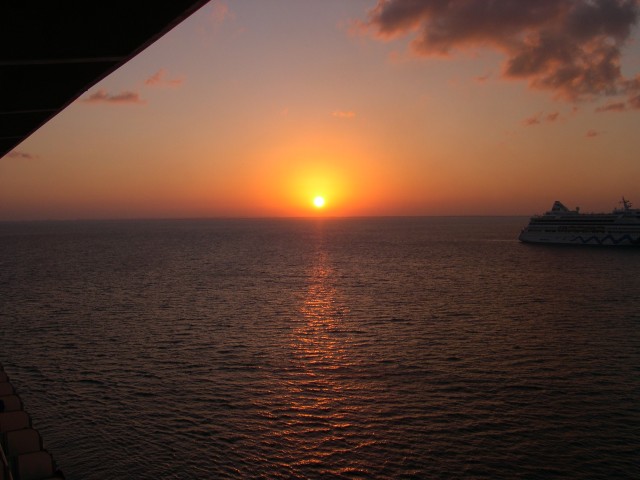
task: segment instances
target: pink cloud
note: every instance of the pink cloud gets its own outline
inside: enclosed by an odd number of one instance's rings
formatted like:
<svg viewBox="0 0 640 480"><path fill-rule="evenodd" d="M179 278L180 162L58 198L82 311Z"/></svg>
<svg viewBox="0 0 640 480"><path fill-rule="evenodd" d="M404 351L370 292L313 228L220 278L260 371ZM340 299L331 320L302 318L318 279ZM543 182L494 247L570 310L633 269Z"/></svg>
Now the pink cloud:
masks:
<svg viewBox="0 0 640 480"><path fill-rule="evenodd" d="M600 132L592 129L586 132L586 137L589 138L594 138L600 135Z"/></svg>
<svg viewBox="0 0 640 480"><path fill-rule="evenodd" d="M171 79L167 78L167 73L165 69L160 69L155 73L145 80L145 85L149 86L168 87L177 87L181 86L184 82L184 77L178 77Z"/></svg>
<svg viewBox="0 0 640 480"><path fill-rule="evenodd" d="M141 99L137 92L125 91L118 94L111 94L102 88L92 94L84 98L82 101L86 103L99 104L97 103L118 104L146 104L145 100Z"/></svg>
<svg viewBox="0 0 640 480"><path fill-rule="evenodd" d="M639 2L635 0L539 0L533 1L511 0L379 0L365 21L359 23L360 28L381 39L386 39L408 35L414 36L411 45L414 52L423 57L452 55L456 50L480 47L487 47L501 50L506 56L502 74L504 78L527 80L531 88L550 91L557 97L567 100L589 99L595 96L625 93L630 87L621 72L621 51L639 17Z"/></svg>

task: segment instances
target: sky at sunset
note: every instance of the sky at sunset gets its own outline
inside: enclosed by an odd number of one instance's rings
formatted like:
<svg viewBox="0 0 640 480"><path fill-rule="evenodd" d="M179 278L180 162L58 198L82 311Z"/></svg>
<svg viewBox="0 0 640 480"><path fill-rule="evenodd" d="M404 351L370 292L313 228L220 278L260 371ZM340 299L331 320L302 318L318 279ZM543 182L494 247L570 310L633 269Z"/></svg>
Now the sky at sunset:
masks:
<svg viewBox="0 0 640 480"><path fill-rule="evenodd" d="M556 199L586 211L610 211L624 195L640 207L640 67L639 2L635 0L463 0L452 2L441 0L323 0L214 0L134 59L94 87L0 161L0 220L42 219L410 215L526 215L546 211ZM313 206L317 195L326 199L322 209Z"/></svg>

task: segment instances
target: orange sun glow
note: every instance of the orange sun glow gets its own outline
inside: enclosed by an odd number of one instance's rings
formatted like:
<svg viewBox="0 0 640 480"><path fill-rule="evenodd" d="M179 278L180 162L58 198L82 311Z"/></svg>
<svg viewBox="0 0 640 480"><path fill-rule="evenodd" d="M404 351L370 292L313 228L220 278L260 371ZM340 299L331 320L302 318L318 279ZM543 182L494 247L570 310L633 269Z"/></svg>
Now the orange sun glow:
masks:
<svg viewBox="0 0 640 480"><path fill-rule="evenodd" d="M325 205L325 201L324 197L321 196L317 196L313 199L313 203L316 208L321 208Z"/></svg>

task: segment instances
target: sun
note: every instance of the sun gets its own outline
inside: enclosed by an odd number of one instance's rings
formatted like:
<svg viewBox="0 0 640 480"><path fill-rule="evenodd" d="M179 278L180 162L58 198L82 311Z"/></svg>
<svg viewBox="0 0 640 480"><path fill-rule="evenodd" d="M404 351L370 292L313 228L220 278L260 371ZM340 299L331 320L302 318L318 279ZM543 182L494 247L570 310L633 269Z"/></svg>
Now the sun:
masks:
<svg viewBox="0 0 640 480"><path fill-rule="evenodd" d="M325 206L325 201L324 197L320 196L316 196L313 200L313 203L315 207L319 209Z"/></svg>

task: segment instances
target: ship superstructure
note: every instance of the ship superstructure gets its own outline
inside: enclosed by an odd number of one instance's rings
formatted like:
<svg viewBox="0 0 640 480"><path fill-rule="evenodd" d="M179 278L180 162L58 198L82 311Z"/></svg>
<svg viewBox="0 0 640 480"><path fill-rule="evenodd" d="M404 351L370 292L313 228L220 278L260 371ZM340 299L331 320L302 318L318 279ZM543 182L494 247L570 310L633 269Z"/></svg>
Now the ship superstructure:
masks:
<svg viewBox="0 0 640 480"><path fill-rule="evenodd" d="M542 215L537 215L532 217L529 224L523 229L519 237L520 241L530 243L579 245L624 246L640 246L640 209L631 208L631 203L623 197L621 203L621 207L615 209L610 213L581 213L579 208L571 210L558 201L554 202L551 210Z"/></svg>

